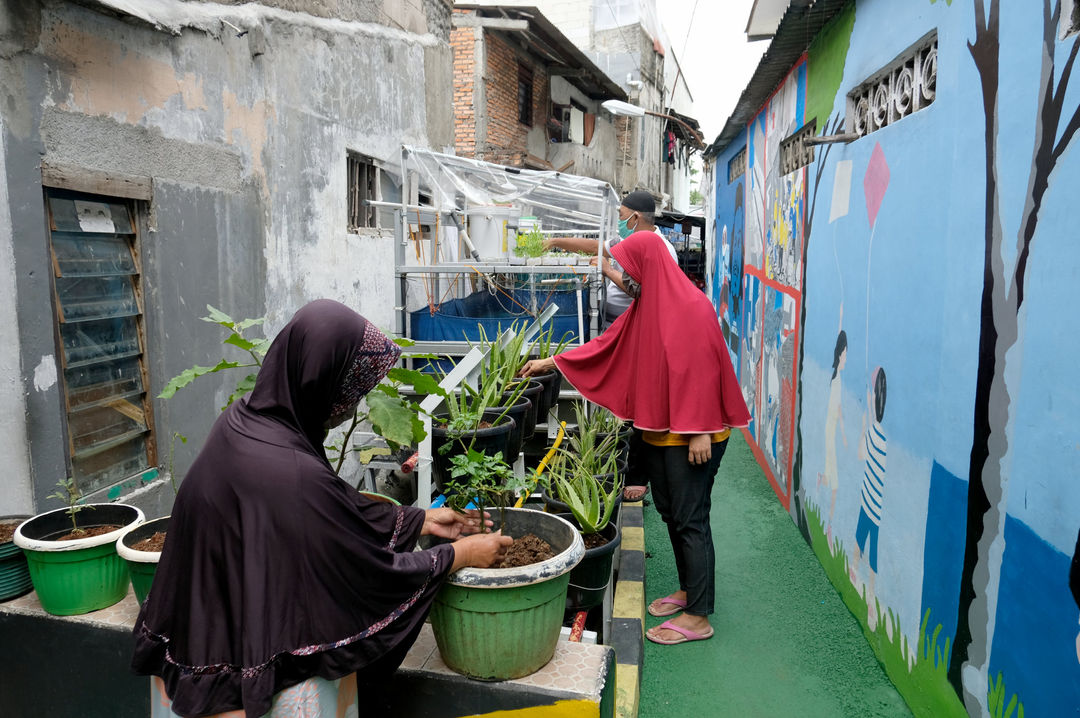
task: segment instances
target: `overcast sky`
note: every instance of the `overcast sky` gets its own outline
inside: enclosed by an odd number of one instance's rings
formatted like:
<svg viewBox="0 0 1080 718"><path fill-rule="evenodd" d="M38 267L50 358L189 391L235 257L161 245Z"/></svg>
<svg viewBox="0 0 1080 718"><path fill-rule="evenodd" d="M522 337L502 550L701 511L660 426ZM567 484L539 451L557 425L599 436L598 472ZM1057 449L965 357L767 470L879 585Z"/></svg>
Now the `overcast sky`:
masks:
<svg viewBox="0 0 1080 718"><path fill-rule="evenodd" d="M657 11L673 49L679 60L694 100L694 117L700 122L706 142L712 142L721 130L768 45L768 41L746 42L745 29L753 0L656 0Z"/></svg>

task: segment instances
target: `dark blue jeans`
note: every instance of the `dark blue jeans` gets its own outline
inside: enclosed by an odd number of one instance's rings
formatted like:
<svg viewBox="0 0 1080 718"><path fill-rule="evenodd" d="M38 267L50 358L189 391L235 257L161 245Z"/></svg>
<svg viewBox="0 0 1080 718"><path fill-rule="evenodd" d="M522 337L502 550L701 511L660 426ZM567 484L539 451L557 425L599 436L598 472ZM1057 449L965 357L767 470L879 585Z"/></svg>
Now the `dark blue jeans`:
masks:
<svg viewBox="0 0 1080 718"><path fill-rule="evenodd" d="M667 526L670 540L674 553L680 589L687 592L687 613L698 616L705 616L714 613L715 575L715 563L710 521L711 493L715 477L727 445L726 441L712 444L710 461L702 465L692 465L688 460L688 446L659 447L644 443L642 449L643 466L652 486L653 503Z"/></svg>

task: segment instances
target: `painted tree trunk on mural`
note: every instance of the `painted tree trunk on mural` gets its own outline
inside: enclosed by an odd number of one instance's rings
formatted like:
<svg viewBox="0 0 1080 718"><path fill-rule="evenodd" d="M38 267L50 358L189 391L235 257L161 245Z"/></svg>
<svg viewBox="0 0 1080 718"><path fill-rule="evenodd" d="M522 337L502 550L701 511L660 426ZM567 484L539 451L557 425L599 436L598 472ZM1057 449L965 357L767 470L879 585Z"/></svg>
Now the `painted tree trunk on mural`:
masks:
<svg viewBox="0 0 1080 718"><path fill-rule="evenodd" d="M966 542L958 610L957 633L948 673L971 715L987 715L988 667L993 643L1004 541L1008 483L1005 471L1011 410L1007 383L1009 352L1018 340L1028 257L1052 170L1080 126L1080 107L1075 110L1059 140L1058 128L1078 45L1075 39L1055 89L1055 35L1060 15L1060 2L1052 12L1049 0L1043 0L1044 30L1033 156L1025 202L1017 238L1015 266L1008 274L1002 253L1003 237L998 177L998 79L1000 48L999 0L991 0L988 14L982 0L975 0L976 35L968 46L981 80L985 126L986 161L984 281L980 312L980 339L974 410L974 431L969 468Z"/></svg>
<svg viewBox="0 0 1080 718"><path fill-rule="evenodd" d="M804 489L802 479L802 421L803 393L802 382L805 351L805 342L800 342L798 359L795 426L796 430L795 453L792 474L792 500L790 512L808 544L812 542L806 517ZM799 320L800 337L804 335L806 323L807 263L808 251L816 210L817 198L823 172L829 155L834 145L828 143L815 162L814 183L813 193L804 227L804 232L801 283L803 298ZM835 135L843 125L843 118L838 115L822 126L821 135Z"/></svg>

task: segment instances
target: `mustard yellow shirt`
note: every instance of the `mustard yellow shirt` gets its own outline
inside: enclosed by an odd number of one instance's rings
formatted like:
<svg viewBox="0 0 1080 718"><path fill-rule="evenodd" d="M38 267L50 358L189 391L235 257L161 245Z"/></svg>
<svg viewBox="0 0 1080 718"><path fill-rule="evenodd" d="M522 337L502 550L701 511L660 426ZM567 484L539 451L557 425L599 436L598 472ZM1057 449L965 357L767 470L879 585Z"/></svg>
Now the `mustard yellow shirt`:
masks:
<svg viewBox="0 0 1080 718"><path fill-rule="evenodd" d="M650 445L662 447L677 446L688 446L690 439L695 434L674 434L670 432L661 432L643 431L642 436L643 440ZM729 428L722 431L711 434L711 443L716 443L724 441L729 438L731 431Z"/></svg>

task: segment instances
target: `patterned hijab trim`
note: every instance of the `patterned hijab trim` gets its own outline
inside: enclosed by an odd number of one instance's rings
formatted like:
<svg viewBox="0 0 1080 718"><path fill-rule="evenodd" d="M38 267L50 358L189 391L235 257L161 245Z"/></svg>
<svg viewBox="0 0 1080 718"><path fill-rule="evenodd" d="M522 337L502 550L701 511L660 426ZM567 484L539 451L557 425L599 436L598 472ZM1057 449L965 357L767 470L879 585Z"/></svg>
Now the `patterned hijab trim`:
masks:
<svg viewBox="0 0 1080 718"><path fill-rule="evenodd" d="M360 399L375 387L398 360L402 350L372 324L367 323L361 343L332 404L330 416L339 416L349 411L359 403Z"/></svg>

